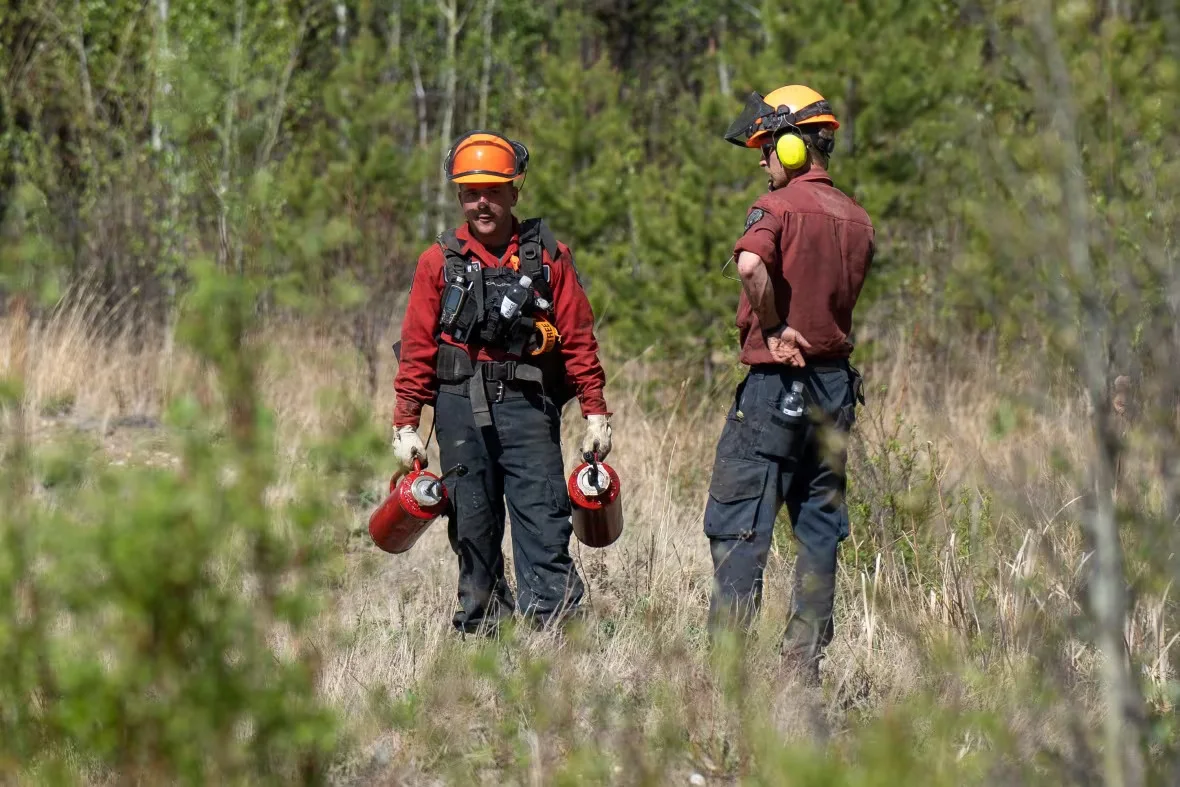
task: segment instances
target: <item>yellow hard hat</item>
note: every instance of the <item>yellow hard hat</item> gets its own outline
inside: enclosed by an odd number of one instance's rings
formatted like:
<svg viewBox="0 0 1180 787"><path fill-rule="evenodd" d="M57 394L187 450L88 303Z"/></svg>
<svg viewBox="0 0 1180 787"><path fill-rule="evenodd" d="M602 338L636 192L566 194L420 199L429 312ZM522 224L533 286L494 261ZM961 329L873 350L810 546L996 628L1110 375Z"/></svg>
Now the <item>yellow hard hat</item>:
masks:
<svg viewBox="0 0 1180 787"><path fill-rule="evenodd" d="M748 96L743 111L726 132L725 139L737 145L752 148L758 147L772 134L783 127L829 124L835 129L840 127L830 105L822 95L810 87L794 84L778 88L764 97L755 92Z"/></svg>

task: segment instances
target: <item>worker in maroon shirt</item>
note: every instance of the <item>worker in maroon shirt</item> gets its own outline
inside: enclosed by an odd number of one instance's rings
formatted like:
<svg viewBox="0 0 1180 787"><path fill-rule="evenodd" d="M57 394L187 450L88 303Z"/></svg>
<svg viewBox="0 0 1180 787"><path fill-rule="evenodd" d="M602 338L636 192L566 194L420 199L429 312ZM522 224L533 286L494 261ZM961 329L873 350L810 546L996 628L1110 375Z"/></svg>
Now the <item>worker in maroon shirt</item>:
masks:
<svg viewBox="0 0 1180 787"><path fill-rule="evenodd" d="M402 327L400 363L395 382L394 451L401 474L427 455L417 429L423 405L433 405L442 468L466 465L467 474L447 477L449 537L459 565L458 603L452 622L459 631L491 633L517 609L531 622L544 626L565 619L579 607L585 589L569 554L571 514L560 441L562 407L575 396L588 423L581 449L605 458L610 451L612 436L592 312L568 247L556 240L540 218L520 221L512 213L529 160L525 146L495 133L474 132L460 136L448 153L444 164L466 218L464 225L444 233L419 258ZM505 579L502 549L506 503L511 522L518 599L514 599Z"/></svg>
<svg viewBox="0 0 1180 787"><path fill-rule="evenodd" d="M750 368L737 390L718 444L704 519L714 565L714 584L710 607L710 631L715 635L722 626L745 630L760 606L764 571L778 511L786 503L798 545L791 612L783 644L783 656L813 685L819 682L819 661L831 635L838 544L850 534L845 495L845 436L852 425L861 385L860 374L850 365L852 313L874 254L874 230L868 215L856 202L834 187L827 170L838 122L824 97L808 87L790 84L763 96L751 94L740 117L729 127L724 138L740 146L759 149L769 188L748 211L743 234L733 249L743 287L737 316L742 362Z"/></svg>

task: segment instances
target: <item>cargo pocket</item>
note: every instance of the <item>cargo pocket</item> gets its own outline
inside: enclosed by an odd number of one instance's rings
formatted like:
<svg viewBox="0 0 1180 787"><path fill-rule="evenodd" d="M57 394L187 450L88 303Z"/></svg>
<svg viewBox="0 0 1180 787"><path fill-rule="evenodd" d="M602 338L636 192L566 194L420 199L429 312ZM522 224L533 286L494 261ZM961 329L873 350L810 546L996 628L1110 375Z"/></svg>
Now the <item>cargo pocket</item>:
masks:
<svg viewBox="0 0 1180 787"><path fill-rule="evenodd" d="M548 483L554 507L554 511L558 517L567 518L571 516L572 510L568 489L566 485L566 480L562 475L556 474L548 474Z"/></svg>
<svg viewBox="0 0 1180 787"><path fill-rule="evenodd" d="M797 449L802 443L802 437L805 433L806 423L791 423L783 417L772 412L766 419L758 438L758 454L779 462L783 462L789 459L797 453Z"/></svg>
<svg viewBox="0 0 1180 787"><path fill-rule="evenodd" d="M446 513L449 537L453 551L460 553L459 542L479 537L495 524L492 508L486 494L482 474L477 472L461 477L453 476L443 480L449 499Z"/></svg>
<svg viewBox="0 0 1180 787"><path fill-rule="evenodd" d="M732 539L748 539L752 537L759 510L766 487L770 465L766 462L727 458L721 458L716 464L710 486L704 521L704 532L709 538Z"/></svg>

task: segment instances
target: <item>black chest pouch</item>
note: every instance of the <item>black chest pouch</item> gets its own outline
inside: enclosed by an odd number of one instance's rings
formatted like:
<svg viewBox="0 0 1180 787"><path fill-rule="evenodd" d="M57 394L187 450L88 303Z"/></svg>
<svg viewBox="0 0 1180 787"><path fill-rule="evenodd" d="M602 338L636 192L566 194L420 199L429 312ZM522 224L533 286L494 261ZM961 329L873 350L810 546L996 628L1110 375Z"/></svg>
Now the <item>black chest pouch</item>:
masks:
<svg viewBox="0 0 1180 787"><path fill-rule="evenodd" d="M485 345L502 347L511 353L521 354L524 342L533 330L534 322L529 316L535 307L534 295L530 282L526 282L520 274L507 269L484 269L484 312L479 335L480 339Z"/></svg>

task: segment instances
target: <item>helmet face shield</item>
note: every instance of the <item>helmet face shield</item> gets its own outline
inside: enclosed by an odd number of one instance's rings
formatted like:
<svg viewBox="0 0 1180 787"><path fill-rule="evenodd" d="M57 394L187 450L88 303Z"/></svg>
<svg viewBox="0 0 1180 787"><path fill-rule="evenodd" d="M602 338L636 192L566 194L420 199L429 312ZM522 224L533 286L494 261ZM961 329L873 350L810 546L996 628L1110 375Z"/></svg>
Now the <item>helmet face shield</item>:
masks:
<svg viewBox="0 0 1180 787"><path fill-rule="evenodd" d="M740 147L757 148L773 133L785 128L796 128L804 124L828 124L839 127L826 100L820 99L792 111L786 106L772 107L760 93L753 92L747 98L741 112L725 132L724 139Z"/></svg>
<svg viewBox="0 0 1180 787"><path fill-rule="evenodd" d="M769 125L778 113L766 103L762 95L753 91L747 98L741 112L725 132L724 139L732 144L742 147L757 147L763 133L776 130Z"/></svg>
<svg viewBox="0 0 1180 787"><path fill-rule="evenodd" d="M767 135L791 126L792 115L788 113L780 112L766 102L758 92L749 94L739 116L726 130L726 142L742 147L757 147L765 141Z"/></svg>

